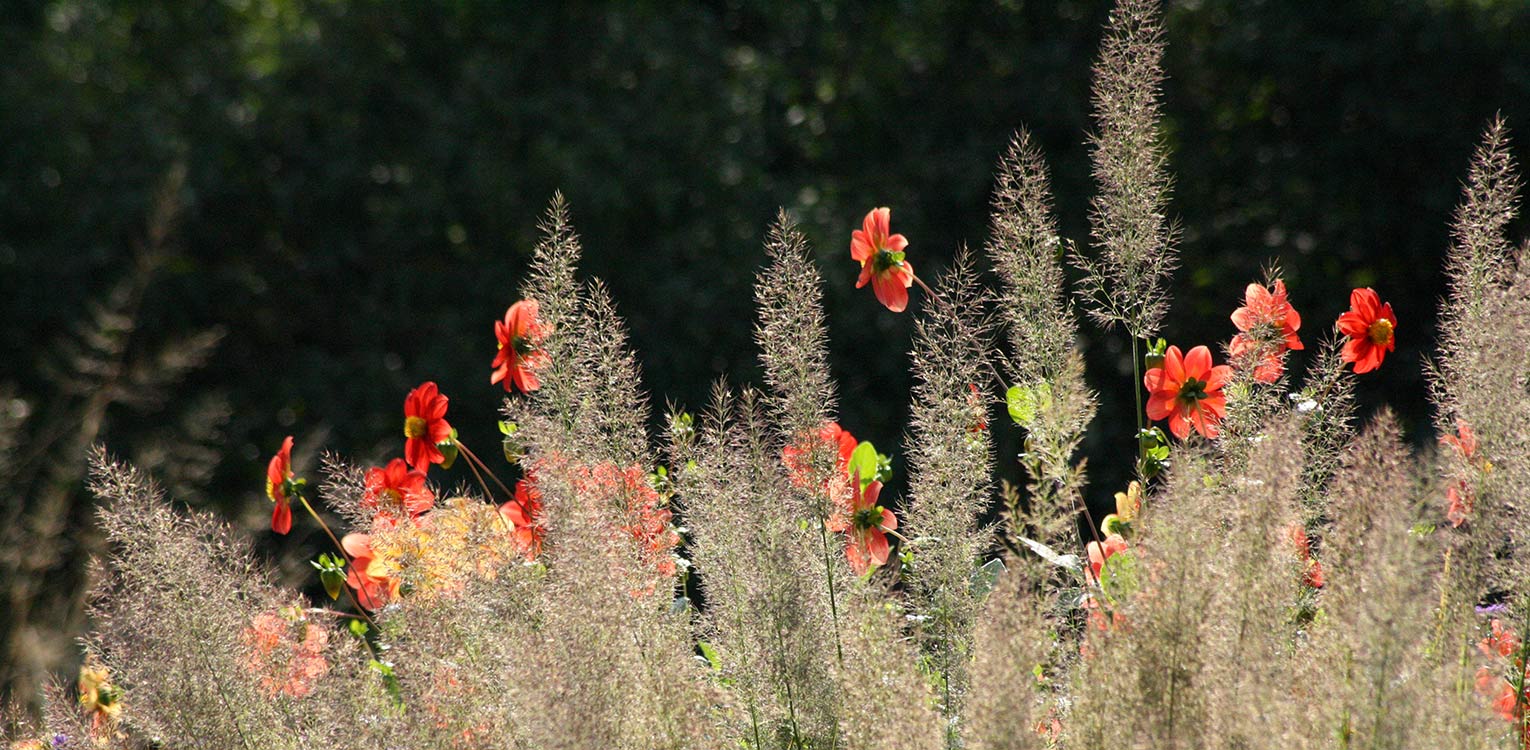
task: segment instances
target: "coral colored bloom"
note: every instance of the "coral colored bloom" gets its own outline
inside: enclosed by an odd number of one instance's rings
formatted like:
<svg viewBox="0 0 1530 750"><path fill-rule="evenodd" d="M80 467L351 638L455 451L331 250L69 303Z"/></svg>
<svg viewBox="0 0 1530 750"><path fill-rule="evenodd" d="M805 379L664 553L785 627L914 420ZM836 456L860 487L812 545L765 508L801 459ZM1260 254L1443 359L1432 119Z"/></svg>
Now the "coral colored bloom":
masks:
<svg viewBox="0 0 1530 750"><path fill-rule="evenodd" d="M1456 484L1447 488L1446 498L1447 504L1447 519L1453 528L1459 528L1468 518L1473 509L1475 497L1466 481L1461 481Z"/></svg>
<svg viewBox="0 0 1530 750"><path fill-rule="evenodd" d="M851 248L852 259L862 264L856 288L861 288L870 282L878 300L893 312L903 312L908 302L907 289L914 283L914 269L904 256L908 242L902 234L890 234L890 208L883 207L871 210L863 220L863 229L852 231Z"/></svg>
<svg viewBox="0 0 1530 750"><path fill-rule="evenodd" d="M404 459L394 458L384 467L374 467L368 470L365 479L365 491L360 501L362 508L379 515L389 515L395 518L414 518L430 510L435 502L434 494L426 487L426 476L422 472L409 469Z"/></svg>
<svg viewBox="0 0 1530 750"><path fill-rule="evenodd" d="M1477 443L1474 432L1469 424L1460 418L1456 419L1457 435L1445 435L1440 438L1440 443L1452 446L1459 457L1469 460L1474 456L1477 447Z"/></svg>
<svg viewBox="0 0 1530 750"><path fill-rule="evenodd" d="M898 524L896 516L889 510L877 504L882 483L874 480L862 488L857 474L852 478L851 491L848 506L841 506L825 523L829 531L846 534L846 558L855 575L865 575L872 565L881 566L887 562L890 551L889 543L885 532L895 530Z"/></svg>
<svg viewBox="0 0 1530 750"><path fill-rule="evenodd" d="M1150 394L1146 409L1149 419L1156 421L1168 418L1170 431L1181 440L1188 438L1191 425L1205 438L1215 438L1218 434L1218 425L1225 415L1226 403L1222 388L1231 375L1231 368L1225 364L1213 367L1210 351L1206 346L1196 346L1183 356L1177 346L1170 346L1165 353L1163 367L1148 369L1143 382Z"/></svg>
<svg viewBox="0 0 1530 750"><path fill-rule="evenodd" d="M1303 565L1302 581L1308 586L1315 589L1323 588L1325 581L1323 570L1321 564L1311 556L1309 540L1304 528L1299 524L1292 524L1288 529L1287 534L1297 558Z"/></svg>
<svg viewBox="0 0 1530 750"><path fill-rule="evenodd" d="M351 533L344 536L341 541L342 548L351 559L346 583L354 590L358 602L365 608L375 610L384 606L398 595L400 583L397 579L382 574L371 546L371 535Z"/></svg>
<svg viewBox="0 0 1530 750"><path fill-rule="evenodd" d="M268 497L275 503L271 523L272 530L276 533L284 535L290 532L292 521L292 515L287 491L288 483L294 476L291 467L291 452L293 445L293 436L287 436L277 454L271 458L268 464L266 490Z"/></svg>
<svg viewBox="0 0 1530 750"><path fill-rule="evenodd" d="M1283 354L1288 350L1300 350L1304 348L1296 332L1301 326L1300 316L1289 303L1283 280L1276 279L1273 291L1257 283L1251 283L1246 288L1244 305L1233 312L1231 318L1240 333L1234 337L1229 347L1230 353L1237 359L1262 351L1260 361L1255 365L1254 377L1261 382L1275 382L1283 372Z"/></svg>
<svg viewBox="0 0 1530 750"><path fill-rule="evenodd" d="M1490 634L1477 643L1480 652L1489 657L1498 656L1508 657L1517 652L1521 644L1514 632L1505 628L1499 619L1495 618L1490 621Z"/></svg>
<svg viewBox="0 0 1530 750"><path fill-rule="evenodd" d="M1109 534L1102 543L1093 540L1086 545L1086 550L1091 570L1095 579L1098 580L1107 561L1116 554L1126 550L1129 546L1125 538L1118 534Z"/></svg>
<svg viewBox="0 0 1530 750"><path fill-rule="evenodd" d="M1344 346L1341 354L1342 362L1354 364L1354 373L1363 373L1378 369L1387 352L1395 350L1395 330L1397 322L1390 303L1381 303L1377 294L1370 288L1354 289L1351 294L1351 309L1339 317L1337 324L1340 331L1351 339Z"/></svg>
<svg viewBox="0 0 1530 750"><path fill-rule="evenodd" d="M508 308L502 321L496 321L495 332L499 347L498 351L491 365L494 369L490 379L491 384L502 383L507 393L514 388L526 394L539 389L540 383L535 371L549 360L541 346L544 330L537 318L539 307L536 300L520 300Z"/></svg>
<svg viewBox="0 0 1530 750"><path fill-rule="evenodd" d="M445 462L445 456L437 446L451 439L451 426L444 418L448 405L448 398L440 393L435 382L426 382L411 391L406 398L405 409L404 434L406 438L405 457L409 465L423 473L428 471L430 464Z"/></svg>
<svg viewBox="0 0 1530 750"><path fill-rule="evenodd" d="M529 476L517 482L513 499L499 506L499 512L512 527L514 540L517 548L528 561L533 560L539 555L545 538L546 530L542 522L542 498L533 478Z"/></svg>
<svg viewBox="0 0 1530 750"><path fill-rule="evenodd" d="M797 487L805 488L810 485L812 469L810 456L815 448L813 442L815 438L823 446L836 452L836 467L838 472L848 477L848 468L850 459L858 443L854 436L836 422L830 421L824 423L815 435L806 436L787 446L782 449L782 461L787 468L790 481Z"/></svg>
<svg viewBox="0 0 1530 750"><path fill-rule="evenodd" d="M328 634L325 629L309 622L300 615L293 622L280 611L268 611L256 615L241 634L247 650L242 665L258 678L262 690L269 697L284 694L299 699L310 694L317 679L328 673L329 665L324 653L328 643Z"/></svg>

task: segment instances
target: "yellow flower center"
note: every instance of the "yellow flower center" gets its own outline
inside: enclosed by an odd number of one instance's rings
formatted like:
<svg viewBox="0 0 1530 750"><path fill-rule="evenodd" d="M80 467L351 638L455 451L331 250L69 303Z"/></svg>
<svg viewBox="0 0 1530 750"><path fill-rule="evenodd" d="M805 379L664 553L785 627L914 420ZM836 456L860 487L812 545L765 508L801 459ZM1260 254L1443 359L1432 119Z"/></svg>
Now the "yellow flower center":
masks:
<svg viewBox="0 0 1530 750"><path fill-rule="evenodd" d="M1389 320L1383 319L1378 319L1369 326L1368 331L1368 337L1371 342L1376 345L1385 345L1391 342L1393 337L1393 325Z"/></svg>
<svg viewBox="0 0 1530 750"><path fill-rule="evenodd" d="M404 437L413 439L424 438L427 434L427 423L425 419L417 416L411 416L406 418L404 425Z"/></svg>

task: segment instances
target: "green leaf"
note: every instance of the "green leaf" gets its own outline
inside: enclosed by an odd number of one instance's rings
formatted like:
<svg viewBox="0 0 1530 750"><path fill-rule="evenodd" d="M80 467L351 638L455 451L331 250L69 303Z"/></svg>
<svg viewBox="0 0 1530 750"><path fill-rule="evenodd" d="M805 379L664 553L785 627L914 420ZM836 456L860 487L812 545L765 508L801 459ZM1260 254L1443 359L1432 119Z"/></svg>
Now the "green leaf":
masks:
<svg viewBox="0 0 1530 750"><path fill-rule="evenodd" d="M365 638L369 628L367 624L364 620L356 619L352 619L349 623L349 631L355 636L359 638Z"/></svg>
<svg viewBox="0 0 1530 750"><path fill-rule="evenodd" d="M847 471L854 476L858 476L862 487L878 479L879 471L878 453L872 443L868 441L861 441L851 454Z"/></svg>
<svg viewBox="0 0 1530 750"><path fill-rule="evenodd" d="M506 436L514 435L518 430L518 426L516 423L509 421L500 421L498 424L499 429L502 434Z"/></svg>
<svg viewBox="0 0 1530 750"><path fill-rule="evenodd" d="M1007 411L1016 424L1027 427L1034 423L1039 413L1050 406L1052 402L1051 386L1043 381L1033 388L1017 385L1010 387L1006 392Z"/></svg>
<svg viewBox="0 0 1530 750"><path fill-rule="evenodd" d="M971 576L970 585L972 595L976 598L982 598L992 591L997 583L999 577L1006 569L1001 559L995 558L974 570Z"/></svg>
<svg viewBox="0 0 1530 750"><path fill-rule="evenodd" d="M456 442L458 435L458 431L453 427L449 438L436 446L444 456L444 460L441 464L442 469L448 469L452 466L458 455L458 448Z"/></svg>
<svg viewBox="0 0 1530 750"><path fill-rule="evenodd" d="M1106 594L1113 600L1118 600L1131 594L1138 589L1137 561L1131 550L1123 550L1110 556L1103 566L1100 577L1100 583Z"/></svg>
<svg viewBox="0 0 1530 750"><path fill-rule="evenodd" d="M720 658L716 649L712 644L704 641L698 641L698 648L701 652L701 656L708 665L714 670L720 670Z"/></svg>

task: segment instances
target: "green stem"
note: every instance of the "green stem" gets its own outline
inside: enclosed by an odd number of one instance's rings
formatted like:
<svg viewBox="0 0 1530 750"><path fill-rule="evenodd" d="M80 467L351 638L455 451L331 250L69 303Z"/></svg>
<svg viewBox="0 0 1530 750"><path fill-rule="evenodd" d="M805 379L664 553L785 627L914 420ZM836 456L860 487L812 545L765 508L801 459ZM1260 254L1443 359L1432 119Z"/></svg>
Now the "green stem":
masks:
<svg viewBox="0 0 1530 750"><path fill-rule="evenodd" d="M827 541L827 533L824 527L824 523L821 519L818 523L822 547L828 591L830 598L832 623L838 664L843 668L843 653L840 638L837 611L837 603L832 562Z"/></svg>
<svg viewBox="0 0 1530 750"><path fill-rule="evenodd" d="M1140 339L1134 335L1132 339L1132 354L1133 376L1132 388L1134 393L1135 403L1135 414L1137 429L1133 439L1136 441L1138 449L1138 473L1141 474L1145 463L1146 451L1140 436L1145 427L1144 422L1145 411L1142 400L1143 380L1141 371L1142 359L1140 352Z"/></svg>

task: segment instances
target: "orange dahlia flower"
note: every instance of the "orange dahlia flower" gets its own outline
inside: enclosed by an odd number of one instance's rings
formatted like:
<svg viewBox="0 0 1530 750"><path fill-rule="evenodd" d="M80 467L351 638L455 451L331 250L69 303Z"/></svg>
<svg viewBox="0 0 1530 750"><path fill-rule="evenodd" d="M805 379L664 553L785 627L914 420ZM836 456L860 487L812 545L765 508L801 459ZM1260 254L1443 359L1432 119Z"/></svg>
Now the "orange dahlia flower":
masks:
<svg viewBox="0 0 1530 750"><path fill-rule="evenodd" d="M1230 353L1238 359L1259 352L1263 353L1254 369L1254 377L1261 382L1275 382L1283 372L1282 355L1288 350L1302 350L1304 346L1296 333L1302 323L1300 317L1289 302L1283 280L1276 279L1273 291L1255 282L1246 287L1244 305L1234 311L1230 317L1240 332L1234 337L1229 347Z"/></svg>
<svg viewBox="0 0 1530 750"><path fill-rule="evenodd" d="M502 383L507 392L517 389L524 393L529 393L538 389L540 385L535 369L548 362L548 356L541 346L544 330L538 319L539 306L536 300L520 300L508 308L502 321L496 321L495 332L499 348L491 365L494 369L490 379L491 384Z"/></svg>
<svg viewBox="0 0 1530 750"><path fill-rule="evenodd" d="M1149 419L1155 421L1168 419L1170 431L1181 440L1188 438L1191 425L1205 438L1215 438L1218 434L1218 425L1225 415L1226 401L1222 388L1231 375L1231 368L1226 365L1213 366L1210 351L1206 346L1196 346L1183 356L1177 346L1169 346L1165 353L1163 366L1147 370L1143 381L1150 394L1146 409Z"/></svg>
<svg viewBox="0 0 1530 750"><path fill-rule="evenodd" d="M890 208L882 207L871 210L863 220L863 229L852 231L851 248L852 259L862 264L856 288L862 288L871 282L876 298L892 312L903 312L908 302L907 289L914 283L914 271L911 264L904 258L908 240L902 234L890 234Z"/></svg>
<svg viewBox="0 0 1530 750"><path fill-rule="evenodd" d="M375 514L387 514L397 517L414 518L428 511L434 506L435 497L426 485L426 476L422 472L409 469L404 459L394 458L384 467L374 467L368 470L365 479L365 491L360 501L361 507Z"/></svg>
<svg viewBox="0 0 1530 750"><path fill-rule="evenodd" d="M843 506L826 521L826 527L833 532L846 534L846 555L848 563L856 575L865 575L872 565L881 566L888 561L890 546L885 532L895 530L898 524L896 516L889 510L877 504L882 483L874 480L862 488L858 472L852 479L850 497L848 507Z"/></svg>

